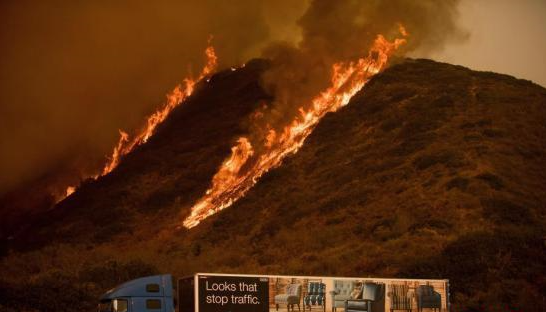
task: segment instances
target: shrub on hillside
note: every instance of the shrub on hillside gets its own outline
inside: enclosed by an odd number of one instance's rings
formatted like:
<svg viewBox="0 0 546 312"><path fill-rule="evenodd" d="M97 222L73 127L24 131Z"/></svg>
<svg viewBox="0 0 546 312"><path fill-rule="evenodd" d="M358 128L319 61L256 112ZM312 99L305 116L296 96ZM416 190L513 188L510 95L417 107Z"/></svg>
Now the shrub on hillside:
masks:
<svg viewBox="0 0 546 312"><path fill-rule="evenodd" d="M88 283L93 283L104 289L110 288L121 283L135 278L157 274L158 270L153 266L140 260L134 260L127 262L120 262L113 260L111 260L104 263L87 266L79 272L79 280Z"/></svg>
<svg viewBox="0 0 546 312"><path fill-rule="evenodd" d="M461 166L463 162L462 157L454 151L448 150L444 150L442 151L436 152L423 155L417 158L413 161L413 165L419 170L424 170L437 164L442 164L448 168L456 168Z"/></svg>
<svg viewBox="0 0 546 312"><path fill-rule="evenodd" d="M407 156L424 149L429 145L435 142L437 136L433 133L423 133L413 134L409 137L405 138L400 144L391 150L390 156Z"/></svg>
<svg viewBox="0 0 546 312"><path fill-rule="evenodd" d="M11 284L7 290L8 294L1 304L8 308L16 308L20 311L63 312L92 310L97 299L92 292L84 285L79 283L75 277L66 273L59 271L52 271L41 275L35 279L18 285Z"/></svg>
<svg viewBox="0 0 546 312"><path fill-rule="evenodd" d="M151 265L138 260L123 262L112 260L104 263L86 266L77 274L72 274L66 271L54 270L42 273L31 279L15 283L0 282L0 311L8 311L15 309L19 311L64 312L79 311L90 311L94 309L100 295L109 289L119 284L132 279L157 274L157 269Z"/></svg>
<svg viewBox="0 0 546 312"><path fill-rule="evenodd" d="M504 183L501 178L491 173L486 172L480 174L476 176L476 178L485 182L492 188L496 190L500 190L504 187Z"/></svg>
<svg viewBox="0 0 546 312"><path fill-rule="evenodd" d="M543 296L544 279L541 273L546 271L546 247L542 241L543 233L539 227L531 230L511 231L500 230L495 232L473 232L460 237L448 245L439 256L411 260L397 275L402 276L409 276L427 278L446 278L450 279L450 285L453 301L458 304L452 308L458 311L504 311L516 308L533 310L537 311L546 308ZM529 305L534 302L534 306Z"/></svg>
<svg viewBox="0 0 546 312"><path fill-rule="evenodd" d="M485 198L480 201L484 209L484 216L501 225L529 225L533 223L534 219L529 208L523 205L515 203L509 200L502 198Z"/></svg>
<svg viewBox="0 0 546 312"><path fill-rule="evenodd" d="M451 190L452 188L456 188L462 191L466 191L467 187L468 187L469 181L467 178L460 177L456 177L447 182L446 184L446 188L447 190Z"/></svg>

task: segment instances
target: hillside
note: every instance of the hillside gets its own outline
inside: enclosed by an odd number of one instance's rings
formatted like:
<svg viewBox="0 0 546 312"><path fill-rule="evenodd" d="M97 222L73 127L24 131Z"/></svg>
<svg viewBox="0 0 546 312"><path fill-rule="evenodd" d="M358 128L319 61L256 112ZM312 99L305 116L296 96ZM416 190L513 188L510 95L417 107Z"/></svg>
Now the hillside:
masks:
<svg viewBox="0 0 546 312"><path fill-rule="evenodd" d="M74 307L93 311L95 298L108 287L129 278L155 272L169 272L179 275L200 271L360 276L450 278L453 311L540 311L545 309L546 263L545 225L546 199L546 88L505 75L472 71L462 67L425 60L407 60L376 76L340 111L326 115L298 153L267 174L243 199L191 230L177 228L191 205L207 189L211 178L237 136L246 132L246 118L259 103L270 98L259 88L258 77L268 64L254 60L241 70L221 72L202 84L188 102L176 110L150 141L128 156L111 175L85 184L14 243L17 249L4 258L1 265L0 308ZM72 294L63 303L52 299L58 290L69 288ZM30 288L38 299L20 301L29 295Z"/></svg>
<svg viewBox="0 0 546 312"><path fill-rule="evenodd" d="M227 70L213 76L209 81L197 84L195 94L177 108L158 129L156 134L144 145L140 146L124 158L122 163L110 174L97 180L90 179L83 182L78 191L58 204L53 210L42 215L39 222L33 225L33 229L19 237L15 247L29 248L52 241L100 243L111 240L114 235L142 229L143 220L149 221L146 231L154 233L160 225L153 227L154 219L167 220L178 217L180 206L190 205L206 191L211 178L221 163L229 154L233 142L245 129L244 122L262 101L270 99L259 87L258 77L267 65L266 61L254 60L238 71Z"/></svg>

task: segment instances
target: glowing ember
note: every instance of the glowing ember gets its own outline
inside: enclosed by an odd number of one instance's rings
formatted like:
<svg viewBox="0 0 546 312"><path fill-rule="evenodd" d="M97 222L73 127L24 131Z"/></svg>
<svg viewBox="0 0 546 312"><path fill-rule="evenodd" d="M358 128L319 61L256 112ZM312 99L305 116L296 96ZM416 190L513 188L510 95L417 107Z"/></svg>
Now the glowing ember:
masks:
<svg viewBox="0 0 546 312"><path fill-rule="evenodd" d="M75 187L71 186L69 186L68 188L67 186L66 193L66 197L70 196L71 194L75 192Z"/></svg>
<svg viewBox="0 0 546 312"><path fill-rule="evenodd" d="M378 35L367 56L355 62L342 62L334 64L332 69L331 86L313 99L310 109L306 111L300 107L300 114L287 126L279 133L272 129L267 129L267 134L262 154L255 154L248 139L244 137L239 138L237 145L232 148L232 154L222 165L212 180L212 186L206 193L191 209L191 214L183 221L183 225L188 228L196 226L204 219L228 207L244 195L257 181L267 171L280 165L284 157L297 152L307 137L326 113L335 111L347 104L352 96L374 75L381 71L385 66L390 55L401 45L405 43L406 39L398 39L390 43L382 35ZM400 31L403 36L408 35L401 24Z"/></svg>
<svg viewBox="0 0 546 312"><path fill-rule="evenodd" d="M61 194L57 196L56 200L55 198L55 203L58 203L68 197L76 191L76 187L74 186L68 186L64 192L64 193Z"/></svg>

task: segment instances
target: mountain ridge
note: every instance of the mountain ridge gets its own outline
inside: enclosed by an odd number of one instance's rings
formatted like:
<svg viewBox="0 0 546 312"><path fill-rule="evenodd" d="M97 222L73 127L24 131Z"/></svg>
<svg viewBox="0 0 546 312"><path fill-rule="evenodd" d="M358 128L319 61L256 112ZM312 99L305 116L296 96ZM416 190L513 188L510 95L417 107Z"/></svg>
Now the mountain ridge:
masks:
<svg viewBox="0 0 546 312"><path fill-rule="evenodd" d="M150 142L127 156L112 174L87 185L60 205L60 210L43 221L33 234L43 239L27 253L14 252L3 259L2 266L11 290L49 278L54 266L48 262L38 264L38 273L24 267L21 261L45 261L40 257L53 253L53 258L67 265L74 283L98 285L92 295L116 281L100 276L112 270L108 261L116 261L119 272L112 275L127 277L157 270L182 275L198 271L359 276L450 278L454 308L465 311L518 309L532 311L544 307L546 248L544 237L546 172L543 165L546 158L546 89L527 81L489 72L476 72L463 67L426 60L407 60L395 64L376 76L339 111L325 116L297 154L287 157L281 166L270 171L240 200L231 207L212 216L193 229L175 229L193 202L204 193L217 167L229 154L229 148L237 136L245 133L245 119L260 102L272 100L259 86L259 74L268 67L264 61L249 62L244 69L216 74L167 120ZM79 262L73 259L78 252L89 259ZM214 139L202 140L211 129L222 129L211 132ZM192 137L187 128L204 131ZM194 174L200 179L188 182ZM184 181L176 187L175 179Z"/></svg>

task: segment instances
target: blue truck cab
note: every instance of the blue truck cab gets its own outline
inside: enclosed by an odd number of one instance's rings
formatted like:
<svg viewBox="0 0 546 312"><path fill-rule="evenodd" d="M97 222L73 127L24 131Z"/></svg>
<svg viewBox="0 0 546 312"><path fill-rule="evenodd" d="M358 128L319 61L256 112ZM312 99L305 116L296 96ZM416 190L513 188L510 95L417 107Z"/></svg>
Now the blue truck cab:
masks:
<svg viewBox="0 0 546 312"><path fill-rule="evenodd" d="M100 312L174 312L174 307L173 292L174 294L172 275L158 275L145 277L129 281L114 288L106 292L100 299L98 310Z"/></svg>

